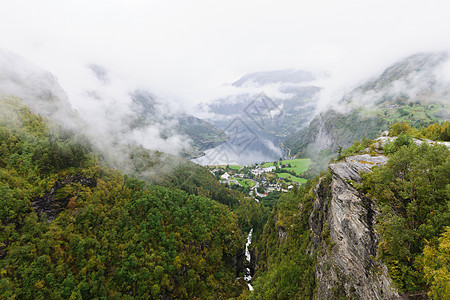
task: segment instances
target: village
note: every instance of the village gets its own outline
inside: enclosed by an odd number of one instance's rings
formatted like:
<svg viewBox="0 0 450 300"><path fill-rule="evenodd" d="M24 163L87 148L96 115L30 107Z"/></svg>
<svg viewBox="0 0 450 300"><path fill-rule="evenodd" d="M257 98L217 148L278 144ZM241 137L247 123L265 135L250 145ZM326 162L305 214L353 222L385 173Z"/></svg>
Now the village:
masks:
<svg viewBox="0 0 450 300"><path fill-rule="evenodd" d="M292 160L283 160L246 166L234 165L209 166L210 170L222 184L226 185L232 189L236 189L254 198L258 201L262 198L283 192L287 192L297 186L306 182L306 179L302 178L301 174L307 170L311 162L309 159L294 159Z"/></svg>

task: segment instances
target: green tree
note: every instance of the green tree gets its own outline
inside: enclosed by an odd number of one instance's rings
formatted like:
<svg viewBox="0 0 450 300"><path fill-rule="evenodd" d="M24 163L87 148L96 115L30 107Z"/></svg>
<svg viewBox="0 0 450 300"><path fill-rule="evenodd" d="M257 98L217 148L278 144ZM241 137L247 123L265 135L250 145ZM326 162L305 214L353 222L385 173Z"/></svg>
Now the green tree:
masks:
<svg viewBox="0 0 450 300"><path fill-rule="evenodd" d="M426 289L426 283L423 277L423 265L420 257L425 246L425 239L431 241L441 233L445 225L450 224L449 201L447 187L450 183L450 151L443 145L431 146L424 142L420 147L412 143L399 147L398 151L392 154L386 166L375 168L373 173L369 173L363 176L365 191L377 201L381 210L378 228L382 238L379 248L379 255L387 264L392 277L400 289L404 291L410 291Z"/></svg>
<svg viewBox="0 0 450 300"><path fill-rule="evenodd" d="M429 244L424 247L424 266L425 278L431 287L428 296L432 299L450 299L450 227L447 227L446 229L439 239L437 248Z"/></svg>

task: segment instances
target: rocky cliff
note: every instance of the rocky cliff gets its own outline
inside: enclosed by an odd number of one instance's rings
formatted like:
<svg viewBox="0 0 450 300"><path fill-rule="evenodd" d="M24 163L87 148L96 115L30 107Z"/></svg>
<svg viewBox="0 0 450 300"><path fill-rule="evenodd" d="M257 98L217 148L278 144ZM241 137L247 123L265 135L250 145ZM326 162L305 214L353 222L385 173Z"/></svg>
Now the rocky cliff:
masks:
<svg viewBox="0 0 450 300"><path fill-rule="evenodd" d="M374 228L378 211L376 204L352 186L356 183L361 183L361 173L370 172L373 166L386 163L388 158L382 155L374 157L366 154L348 157L344 161L329 165L330 175L323 177L315 187L315 203L309 221L313 233L312 238L311 253L317 252L317 260L315 273L317 286L315 295L315 299L336 299L342 297L361 299L400 299L398 293L394 290L385 265L375 259L377 255L378 236Z"/></svg>

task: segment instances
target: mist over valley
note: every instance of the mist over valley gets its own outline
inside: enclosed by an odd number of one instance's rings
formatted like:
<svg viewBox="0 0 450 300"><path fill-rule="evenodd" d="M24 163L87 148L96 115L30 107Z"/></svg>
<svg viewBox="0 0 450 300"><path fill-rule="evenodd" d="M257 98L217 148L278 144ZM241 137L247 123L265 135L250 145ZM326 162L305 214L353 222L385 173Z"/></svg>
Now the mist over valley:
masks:
<svg viewBox="0 0 450 300"><path fill-rule="evenodd" d="M450 79L449 4L444 1L285 1L149 1L19 0L6 3L0 12L0 299L390 299L448 299L450 288Z"/></svg>

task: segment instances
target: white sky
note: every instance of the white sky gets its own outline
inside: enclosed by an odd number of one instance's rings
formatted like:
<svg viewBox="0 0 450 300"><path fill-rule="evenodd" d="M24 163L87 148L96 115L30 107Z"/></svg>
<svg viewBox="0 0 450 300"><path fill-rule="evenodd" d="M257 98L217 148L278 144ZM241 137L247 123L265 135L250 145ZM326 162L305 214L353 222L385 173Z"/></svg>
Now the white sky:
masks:
<svg viewBox="0 0 450 300"><path fill-rule="evenodd" d="M450 1L380 0L347 0L335 1L315 0L279 1L253 0L200 1L188 0L144 1L138 0L0 0L0 47L19 54L54 73L73 102L87 83L86 65L92 63L102 65L129 85L146 87L164 98L182 100L185 104L217 98L223 91L223 86L250 72L289 68L327 71L334 79L332 84L336 90L344 89L377 74L390 64L403 57L422 51L450 50Z"/></svg>

